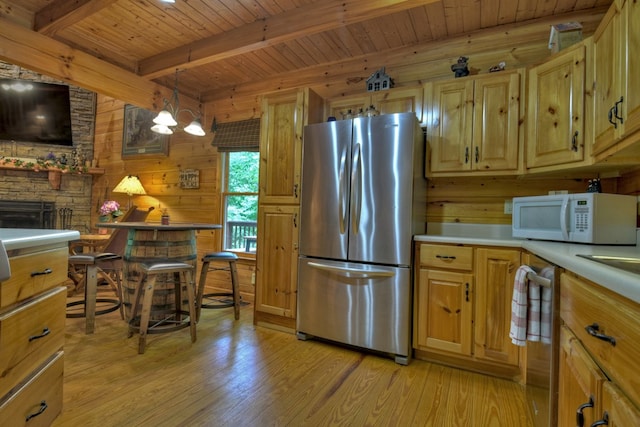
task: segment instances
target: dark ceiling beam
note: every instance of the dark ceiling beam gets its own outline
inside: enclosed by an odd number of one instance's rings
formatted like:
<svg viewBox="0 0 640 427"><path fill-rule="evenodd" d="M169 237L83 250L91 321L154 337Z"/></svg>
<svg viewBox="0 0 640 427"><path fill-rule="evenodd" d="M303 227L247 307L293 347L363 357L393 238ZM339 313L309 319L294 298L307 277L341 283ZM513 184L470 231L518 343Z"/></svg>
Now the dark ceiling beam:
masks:
<svg viewBox="0 0 640 427"><path fill-rule="evenodd" d="M304 7L298 8L248 24L221 34L203 39L139 61L138 74L150 79L173 73L177 69L187 69L260 49L304 36L331 30L355 23L437 2L438 0L328 0L316 2Z"/></svg>

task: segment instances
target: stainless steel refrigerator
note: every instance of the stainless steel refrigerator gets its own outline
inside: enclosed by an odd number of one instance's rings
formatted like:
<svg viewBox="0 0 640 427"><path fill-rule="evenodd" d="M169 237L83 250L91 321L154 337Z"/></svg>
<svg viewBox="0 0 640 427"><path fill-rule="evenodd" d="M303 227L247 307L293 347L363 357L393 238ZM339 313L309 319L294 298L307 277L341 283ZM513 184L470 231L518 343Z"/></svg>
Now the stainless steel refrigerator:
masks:
<svg viewBox="0 0 640 427"><path fill-rule="evenodd" d="M308 125L304 128L299 252L297 330L299 339L316 337L389 354L400 364L408 364L411 348L412 236L425 233L426 191L427 182L424 176L424 155L425 143L423 133L413 112Z"/></svg>

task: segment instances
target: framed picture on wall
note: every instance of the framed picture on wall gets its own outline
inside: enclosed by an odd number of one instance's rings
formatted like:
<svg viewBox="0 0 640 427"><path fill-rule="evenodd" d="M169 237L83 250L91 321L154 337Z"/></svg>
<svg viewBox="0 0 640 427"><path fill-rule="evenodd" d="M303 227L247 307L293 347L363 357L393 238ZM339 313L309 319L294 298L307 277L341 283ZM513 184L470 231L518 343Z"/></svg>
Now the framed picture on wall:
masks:
<svg viewBox="0 0 640 427"><path fill-rule="evenodd" d="M151 127L154 125L153 120L157 113L126 103L124 113L122 156L124 158L133 156L148 155L168 155L169 136L156 133L151 131Z"/></svg>

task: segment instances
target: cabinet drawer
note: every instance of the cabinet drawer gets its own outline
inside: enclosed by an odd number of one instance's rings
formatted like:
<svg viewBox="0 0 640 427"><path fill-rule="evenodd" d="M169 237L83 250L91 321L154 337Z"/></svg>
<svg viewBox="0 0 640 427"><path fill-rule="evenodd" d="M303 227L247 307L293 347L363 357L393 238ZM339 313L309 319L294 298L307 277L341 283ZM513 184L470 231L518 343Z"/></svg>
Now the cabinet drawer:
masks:
<svg viewBox="0 0 640 427"><path fill-rule="evenodd" d="M58 287L53 290L41 295L25 304L19 306L13 310L0 314L0 396L4 395L17 385L48 358L63 347L64 341L66 288Z"/></svg>
<svg viewBox="0 0 640 427"><path fill-rule="evenodd" d="M420 244L420 266L434 267L448 269L465 270L469 271L472 269L473 253L473 248L469 247L453 246L425 244Z"/></svg>
<svg viewBox="0 0 640 427"><path fill-rule="evenodd" d="M595 361L613 382L618 384L636 404L640 404L640 377L637 373L637 362L640 358L640 305L633 302L595 284L564 273L561 278L561 292L560 315L565 323L581 341ZM606 340L594 336L587 330L615 339L615 345ZM593 329L597 323L597 332Z"/></svg>
<svg viewBox="0 0 640 427"><path fill-rule="evenodd" d="M32 427L49 426L62 410L63 388L63 352L58 352L52 357L31 377L17 390L0 401L0 419L4 425L14 427L27 426Z"/></svg>
<svg viewBox="0 0 640 427"><path fill-rule="evenodd" d="M63 247L25 255L20 255L10 258L11 277L0 285L0 308L6 307L19 301L28 298L60 284L67 278L68 266L68 249L66 245Z"/></svg>

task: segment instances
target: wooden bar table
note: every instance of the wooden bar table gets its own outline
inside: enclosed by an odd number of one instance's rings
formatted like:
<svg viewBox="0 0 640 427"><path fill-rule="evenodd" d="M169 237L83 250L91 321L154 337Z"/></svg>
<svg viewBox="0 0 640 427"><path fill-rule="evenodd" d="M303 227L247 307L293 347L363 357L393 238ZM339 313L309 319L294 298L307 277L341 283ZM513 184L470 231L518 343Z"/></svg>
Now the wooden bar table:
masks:
<svg viewBox="0 0 640 427"><path fill-rule="evenodd" d="M133 298L141 273L140 264L147 264L157 262L183 262L191 264L195 267L197 262L196 231L221 229L221 225L217 224L197 223L173 223L169 225L147 222L121 222L117 223L99 223L102 228L123 228L128 229L128 236L123 261L123 277L122 286L123 302L125 309L125 320L129 322L133 308ZM154 295L151 320L160 320L171 307L175 307L175 294L172 283L171 290L159 280ZM165 281L169 283L169 278Z"/></svg>

